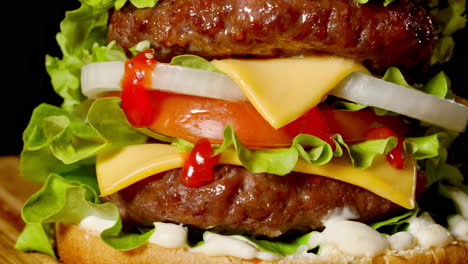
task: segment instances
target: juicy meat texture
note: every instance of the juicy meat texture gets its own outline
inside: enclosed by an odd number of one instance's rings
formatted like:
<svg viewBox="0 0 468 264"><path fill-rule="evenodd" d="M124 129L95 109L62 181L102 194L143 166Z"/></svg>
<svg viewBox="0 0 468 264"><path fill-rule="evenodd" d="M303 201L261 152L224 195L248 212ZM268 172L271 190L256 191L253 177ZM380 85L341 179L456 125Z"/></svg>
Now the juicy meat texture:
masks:
<svg viewBox="0 0 468 264"><path fill-rule="evenodd" d="M138 9L129 4L113 13L110 20L108 39L115 40L119 46L128 49L143 40L149 40L156 51L156 59L165 63L174 56L182 54L195 54L209 59L244 56L269 57L307 55L321 53L327 53L351 58L364 62L371 70L384 71L390 66L396 66L404 70L424 70L428 65L435 43L434 29L430 18L423 8L416 6L412 0L399 0L384 8L380 1L360 5L353 0L269 0L259 1L237 0L160 0L154 8Z"/></svg>
<svg viewBox="0 0 468 264"><path fill-rule="evenodd" d="M183 185L179 182L180 169L173 170L145 179L103 199L115 203L119 208L123 221L128 224L151 226L154 221L162 221L178 223L182 223L195 228L208 229L221 232L227 231L246 232L252 234L276 237L288 231L294 231L305 232L322 227L322 220L332 209L347 207L358 213L360 221L374 221L385 217L399 209L397 205L362 188L339 181L319 176L310 175L293 172L285 176L280 176L263 173L252 173L241 167L229 165L222 165L215 168L215 181L199 188L190 188Z"/></svg>

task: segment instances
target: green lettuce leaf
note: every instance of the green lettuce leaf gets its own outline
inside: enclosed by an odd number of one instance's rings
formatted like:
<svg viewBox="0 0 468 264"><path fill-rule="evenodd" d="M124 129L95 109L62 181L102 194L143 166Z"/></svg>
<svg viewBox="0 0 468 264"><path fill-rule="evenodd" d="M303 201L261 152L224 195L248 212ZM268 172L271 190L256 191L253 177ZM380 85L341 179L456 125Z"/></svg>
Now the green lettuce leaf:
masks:
<svg viewBox="0 0 468 264"><path fill-rule="evenodd" d="M31 223L27 223L18 238L16 242L14 247L19 250L26 252L34 251L39 252L46 254L55 258L56 257L55 252L53 248L54 243L53 236L53 224Z"/></svg>
<svg viewBox="0 0 468 264"><path fill-rule="evenodd" d="M367 141L351 145L346 144L340 135L334 135L335 150L326 142L315 136L302 134L297 136L293 139L293 144L288 148L262 149L249 149L243 145L241 141L236 136L232 126L227 126L224 131L224 137L222 146L216 146L214 155L218 155L230 147L234 148L240 161L245 168L254 173L260 173L264 172L279 175L285 175L292 171L296 164L299 158L316 165L322 165L327 163L335 157L340 157L346 152L355 168L364 169L370 167L373 161L377 156L388 154L397 144L397 138L393 137L383 139ZM442 134L423 137L415 137L407 139L409 152L416 159L435 157L439 155L440 146L439 141L443 136ZM181 151L190 151L193 147L193 143L180 139L176 139L172 144Z"/></svg>
<svg viewBox="0 0 468 264"><path fill-rule="evenodd" d="M335 109L338 109L352 111L357 111L362 110L368 107L368 106L357 103L347 101L343 101L340 100L332 102L331 106Z"/></svg>
<svg viewBox="0 0 468 264"><path fill-rule="evenodd" d="M427 186L430 186L435 183L440 182L450 184L455 186L459 186L463 184L464 177L458 168L452 165L448 164L444 162L437 163L434 159L428 159L425 163L425 170L427 181Z"/></svg>
<svg viewBox="0 0 468 264"><path fill-rule="evenodd" d="M447 75L443 72L441 71L425 83L422 88L422 91L429 94L443 98L447 98L447 95L451 95L450 88L451 85L450 80Z"/></svg>
<svg viewBox="0 0 468 264"><path fill-rule="evenodd" d="M455 43L452 36L455 32L465 27L467 19L465 11L466 9L466 0L449 0L447 1L441 1L431 6L430 14L433 20L439 36L433 53L431 59L431 64L441 63L445 63L449 61L453 54Z"/></svg>
<svg viewBox="0 0 468 264"><path fill-rule="evenodd" d="M169 63L172 65L177 65L192 68L198 69L215 72L222 73L224 73L223 72L216 68L212 63L205 59L199 56L186 54L187 55L180 55L172 58L171 62Z"/></svg>
<svg viewBox="0 0 468 264"><path fill-rule="evenodd" d="M461 186L464 178L459 168L452 164L448 164L448 149L452 142L458 135L458 133L452 131L448 131L435 127L429 127L426 132L427 136L416 138L408 138L406 142L406 147L413 156L421 160L420 164L424 169L427 180L426 186L428 187L438 182L451 184L457 186ZM415 142L417 146L414 145Z"/></svg>
<svg viewBox="0 0 468 264"><path fill-rule="evenodd" d="M135 56L139 53L150 49L151 48L151 44L150 41L146 40L142 40L144 41L141 41L134 46L130 48L129 49L133 56Z"/></svg>
<svg viewBox="0 0 468 264"><path fill-rule="evenodd" d="M86 99L82 94L80 88L80 82L81 68L85 65L93 62L110 61L125 61L127 58L124 51L113 42L107 43L107 34L109 14L109 9L113 7L115 1L111 0L80 0L81 5L78 9L66 12L65 17L60 25L60 31L56 36L56 38L62 53L62 58L53 57L48 55L46 57L46 69L51 79L52 85L56 93L60 95L64 100L62 106L67 111L72 112L80 103ZM153 0L131 0L132 3L138 6L154 6L157 1Z"/></svg>
<svg viewBox="0 0 468 264"><path fill-rule="evenodd" d="M214 155L217 155L225 150L232 145L235 149L240 160L244 167L250 171L255 173L266 172L280 175L284 175L292 171L298 159L298 153L294 146L287 148L264 149L258 150L251 150L247 148L239 141L234 132L232 126L227 126L224 132L224 140L222 145L215 151Z"/></svg>
<svg viewBox="0 0 468 264"><path fill-rule="evenodd" d="M407 152L411 154L413 158L419 160L437 157L440 153L441 141L446 141L447 134L443 133L437 133L431 135L420 137L409 137L405 139L405 147Z"/></svg>
<svg viewBox="0 0 468 264"><path fill-rule="evenodd" d="M82 5L76 10L66 12L65 19L61 22L60 27L61 32L55 35L63 55L62 59L46 56L46 69L50 77L54 89L64 100L62 107L68 111L72 111L79 103L85 99L80 90L80 80L81 68L86 64L92 62L91 50L94 44L103 45L107 45L106 36L108 16L107 8L111 7L100 3L100 1L89 1L96 6L91 6L82 1Z"/></svg>
<svg viewBox="0 0 468 264"><path fill-rule="evenodd" d="M151 138L156 139L156 140L165 142L170 143L176 140L175 138L160 134L151 130L146 127L141 127L143 128L134 128L138 131L142 133Z"/></svg>
<svg viewBox="0 0 468 264"><path fill-rule="evenodd" d="M432 66L433 65L439 63L445 63L449 61L453 55L453 52L455 47L455 43L452 37L450 36L443 36L438 39L435 47L432 54L430 62Z"/></svg>
<svg viewBox="0 0 468 264"><path fill-rule="evenodd" d="M83 166L89 166L94 164L94 159L97 154L105 152L128 145L146 143L147 136L135 130L128 122L119 104L120 98L111 97L95 100L89 107L85 121L58 107L46 104L42 104L35 109L28 125L23 134L23 148L20 163L20 171L22 175L36 182L43 182L50 172L60 173L73 171Z"/></svg>
<svg viewBox="0 0 468 264"><path fill-rule="evenodd" d="M467 20L465 12L466 6L466 0L447 0L448 4L445 8L440 8L434 17L434 20L439 27L442 35L445 36L449 36L453 34L460 29L464 28Z"/></svg>
<svg viewBox="0 0 468 264"><path fill-rule="evenodd" d="M413 89L413 87L408 84L405 78L401 72L397 67L389 67L382 78L382 80L384 80L390 82Z"/></svg>
<svg viewBox="0 0 468 264"><path fill-rule="evenodd" d="M364 169L370 167L372 164L372 162L376 156L388 154L392 149L396 147L398 141L396 137L390 137L386 139L371 140L356 144L350 145L348 149L350 158L352 162L354 167Z"/></svg>
<svg viewBox="0 0 468 264"><path fill-rule="evenodd" d="M104 230L101 234L101 238L106 244L115 249L125 251L134 249L148 242L149 239L156 229L154 228L147 230L149 231L136 233L137 232L126 232L122 231L122 222L120 217L118 217L114 226L108 229Z"/></svg>
<svg viewBox="0 0 468 264"><path fill-rule="evenodd" d="M135 7L140 8L149 8L153 7L157 4L158 0L130 0L130 1ZM115 8L118 10L124 6L126 4L127 0L114 0L115 2Z"/></svg>
<svg viewBox="0 0 468 264"><path fill-rule="evenodd" d="M371 227L375 229L379 229L385 227L392 226L397 227L407 222L413 215L417 214L418 209L414 209L406 212L400 215L381 221L370 224ZM396 230L394 229L394 231L398 231Z"/></svg>
<svg viewBox="0 0 468 264"><path fill-rule="evenodd" d="M245 236L239 236L245 239L256 245L256 247L264 251L272 253L281 256L285 256L294 254L303 246L307 246L311 235L315 232L311 232L304 235L298 237L290 241L276 241L261 239L257 239Z"/></svg>
<svg viewBox="0 0 468 264"><path fill-rule="evenodd" d="M336 148L334 152L331 147L328 143L313 135L302 134L297 136L293 139L293 145L298 152L298 156L310 163L317 165L322 165L328 163L334 156L341 157L343 152L340 145L335 143Z"/></svg>
<svg viewBox="0 0 468 264"><path fill-rule="evenodd" d="M107 9L111 8L116 0L82 0L81 2L85 3L85 4L97 9Z"/></svg>
<svg viewBox="0 0 468 264"><path fill-rule="evenodd" d="M396 0L384 0L382 1L384 6L388 6L391 3L395 1ZM355 0L357 3L364 4L369 2L369 0Z"/></svg>
<svg viewBox="0 0 468 264"><path fill-rule="evenodd" d="M20 238L16 244L16 248L23 250L42 252L54 256L52 248L53 234L50 224L60 222L64 223L79 224L81 220L88 216L94 216L114 222L115 224L101 233L102 240L110 246L119 250L128 250L136 248L147 242L154 229L141 233L129 233L122 231L122 225L118 209L114 204L110 203L100 204L99 198L96 192L90 187L84 184L77 182L68 180L56 174L50 174L42 188L28 199L22 210L22 217L26 224L26 228L21 233Z"/></svg>
<svg viewBox="0 0 468 264"><path fill-rule="evenodd" d="M128 59L123 50L121 47L117 46L115 41L111 41L108 45L104 46L100 46L100 45L96 43L92 46L91 61L92 62L118 61L125 61Z"/></svg>

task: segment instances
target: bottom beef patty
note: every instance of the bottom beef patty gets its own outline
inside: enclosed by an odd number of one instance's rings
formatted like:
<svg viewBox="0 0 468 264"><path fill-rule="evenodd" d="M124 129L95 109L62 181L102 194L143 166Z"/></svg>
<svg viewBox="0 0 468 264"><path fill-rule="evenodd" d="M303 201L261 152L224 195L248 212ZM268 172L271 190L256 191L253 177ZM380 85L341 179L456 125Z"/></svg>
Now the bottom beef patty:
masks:
<svg viewBox="0 0 468 264"><path fill-rule="evenodd" d="M322 218L335 208L349 207L359 214L359 221L373 221L383 218L400 207L362 188L343 182L319 176L293 172L285 176L280 176L264 173L252 173L242 167L226 165L215 167L215 181L211 183L198 188L185 187L179 180L181 168L155 175L130 186L114 194L104 197L103 200L115 203L119 208L123 221L129 224L145 225L149 226L156 221L162 221L180 223L197 228L208 229L220 232L227 231L246 232L251 234L264 235L275 237L289 231L308 231L322 227Z"/></svg>

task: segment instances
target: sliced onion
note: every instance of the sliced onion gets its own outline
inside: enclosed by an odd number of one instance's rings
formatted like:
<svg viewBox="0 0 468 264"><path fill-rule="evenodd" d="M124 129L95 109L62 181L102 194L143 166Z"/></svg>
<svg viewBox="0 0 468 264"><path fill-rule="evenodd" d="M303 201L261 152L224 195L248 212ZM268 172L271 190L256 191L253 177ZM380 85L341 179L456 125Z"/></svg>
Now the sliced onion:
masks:
<svg viewBox="0 0 468 264"><path fill-rule="evenodd" d="M392 83L361 73L353 73L348 76L335 88L330 93L331 95L368 106L374 106L430 123L444 128L460 132L464 131L468 122L468 107L449 100L444 99ZM158 63L152 75L153 89L176 93L234 101L247 101L247 98L239 86L228 76L224 74L173 65ZM86 65L82 70L82 93L93 100L103 93L122 90L120 84L124 71L124 62L101 62Z"/></svg>
<svg viewBox="0 0 468 264"><path fill-rule="evenodd" d="M353 73L348 76L335 88L330 93L331 95L365 105L377 107L391 111L448 129L460 132L464 131L468 122L468 107L457 103L453 101L434 96L414 89L411 89L392 83L361 73Z"/></svg>
<svg viewBox="0 0 468 264"><path fill-rule="evenodd" d="M247 101L248 99L236 83L228 76L224 74L203 70L168 64L158 63L152 74L152 89L176 93L234 101ZM89 98L96 99L101 94L114 91L121 91L121 80L124 74L124 62L115 62L106 62L92 63L87 65L82 68L81 79L81 85L82 93Z"/></svg>

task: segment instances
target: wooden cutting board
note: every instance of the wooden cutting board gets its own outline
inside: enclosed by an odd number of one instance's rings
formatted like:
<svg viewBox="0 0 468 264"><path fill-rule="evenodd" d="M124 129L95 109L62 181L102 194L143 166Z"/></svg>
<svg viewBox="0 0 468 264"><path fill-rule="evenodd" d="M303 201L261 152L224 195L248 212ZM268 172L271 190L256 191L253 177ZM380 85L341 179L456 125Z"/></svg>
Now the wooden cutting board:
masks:
<svg viewBox="0 0 468 264"><path fill-rule="evenodd" d="M19 176L19 158L16 156L2 156L0 159L0 263L5 264L29 264L60 263L51 257L43 254L35 253L25 253L14 249L14 245L17 238L24 226L24 223L21 218L21 208L24 203L29 197L33 193L40 187Z"/></svg>

